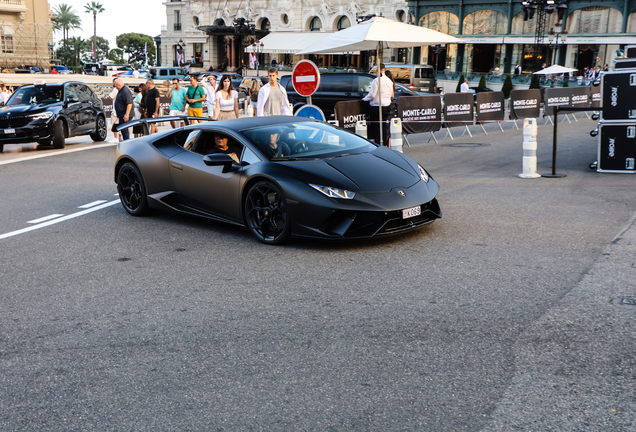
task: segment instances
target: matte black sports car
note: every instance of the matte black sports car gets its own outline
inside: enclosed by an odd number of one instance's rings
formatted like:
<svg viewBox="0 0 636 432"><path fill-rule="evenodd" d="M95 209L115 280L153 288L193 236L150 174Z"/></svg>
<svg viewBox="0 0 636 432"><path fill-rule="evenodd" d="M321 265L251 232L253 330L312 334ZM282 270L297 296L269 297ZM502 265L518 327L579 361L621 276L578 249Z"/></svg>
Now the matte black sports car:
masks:
<svg viewBox="0 0 636 432"><path fill-rule="evenodd" d="M406 155L368 141L352 133L325 123L304 118L283 116L249 118L192 125L119 143L116 154L114 177L123 207L132 216L146 215L150 207L247 226L260 241L276 245L287 240L291 235L324 239L354 239L401 232L419 227L442 216L436 197L439 186L422 166Z"/></svg>

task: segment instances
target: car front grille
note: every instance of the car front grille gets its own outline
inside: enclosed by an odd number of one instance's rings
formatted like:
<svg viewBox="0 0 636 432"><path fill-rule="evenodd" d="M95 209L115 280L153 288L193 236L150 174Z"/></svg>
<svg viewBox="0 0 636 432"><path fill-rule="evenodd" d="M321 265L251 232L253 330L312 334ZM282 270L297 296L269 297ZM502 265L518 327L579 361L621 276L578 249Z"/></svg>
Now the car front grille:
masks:
<svg viewBox="0 0 636 432"><path fill-rule="evenodd" d="M14 128L18 128L23 127L27 125L31 122L32 118L27 116L17 116L13 117L0 117L0 129Z"/></svg>

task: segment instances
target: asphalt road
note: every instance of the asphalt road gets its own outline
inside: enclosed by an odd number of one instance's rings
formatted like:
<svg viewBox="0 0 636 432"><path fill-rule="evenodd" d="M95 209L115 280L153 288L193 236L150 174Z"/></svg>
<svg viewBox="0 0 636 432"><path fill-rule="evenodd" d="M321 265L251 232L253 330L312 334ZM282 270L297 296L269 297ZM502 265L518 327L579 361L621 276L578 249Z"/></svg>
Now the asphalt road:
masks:
<svg viewBox="0 0 636 432"><path fill-rule="evenodd" d="M294 242L281 248L262 245L241 228L160 213L144 218L129 217L118 203L112 176L114 146L2 164L16 155L0 155L0 255L2 266L0 296L0 430L289 430L326 431L633 430L634 390L594 387L594 401L574 407L572 393L552 388L542 368L553 360L568 366L560 372L572 386L601 372L582 361L549 352L539 355L538 343L575 344L579 353L592 349L622 372L616 378L632 384L636 374L633 347L606 343L608 333L631 337L622 320L598 321L598 309L582 307L573 326L558 322L571 304L587 300L585 286L601 283L593 276L612 272L600 269L609 247L629 255L615 239L633 219L636 196L632 175L597 174L587 167L596 157L595 141L587 134L596 124L588 120L560 126L558 171L568 174L565 179L518 179L521 168L521 132L509 130L425 144L426 136L414 136L405 152L423 164L441 185L439 199L444 218L416 232L386 239L349 243ZM551 127L539 127L539 172L550 171ZM7 237L3 236L38 224L29 222L54 214L71 216L65 221ZM594 332L582 324L595 322Z"/></svg>

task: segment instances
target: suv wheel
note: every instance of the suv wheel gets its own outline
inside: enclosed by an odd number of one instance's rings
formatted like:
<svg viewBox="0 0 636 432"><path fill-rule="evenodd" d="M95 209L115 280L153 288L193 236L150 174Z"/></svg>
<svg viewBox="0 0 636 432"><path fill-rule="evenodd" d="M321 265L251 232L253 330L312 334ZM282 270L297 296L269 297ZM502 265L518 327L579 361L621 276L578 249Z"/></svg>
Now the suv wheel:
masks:
<svg viewBox="0 0 636 432"><path fill-rule="evenodd" d="M90 135L91 139L95 142L104 141L107 136L107 131L106 122L103 116L97 116L96 127L96 131Z"/></svg>
<svg viewBox="0 0 636 432"><path fill-rule="evenodd" d="M54 129L53 146L56 149L63 149L65 146L64 121L59 118L55 123Z"/></svg>

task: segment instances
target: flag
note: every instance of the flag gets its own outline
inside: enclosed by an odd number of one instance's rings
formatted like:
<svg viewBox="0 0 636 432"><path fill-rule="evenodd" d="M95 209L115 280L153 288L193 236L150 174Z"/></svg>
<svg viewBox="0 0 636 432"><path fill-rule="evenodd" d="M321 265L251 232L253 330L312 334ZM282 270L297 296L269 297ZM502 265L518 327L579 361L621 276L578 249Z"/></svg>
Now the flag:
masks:
<svg viewBox="0 0 636 432"><path fill-rule="evenodd" d="M148 66L148 62L147 47L147 43L145 43L144 51L145 57L145 65Z"/></svg>

